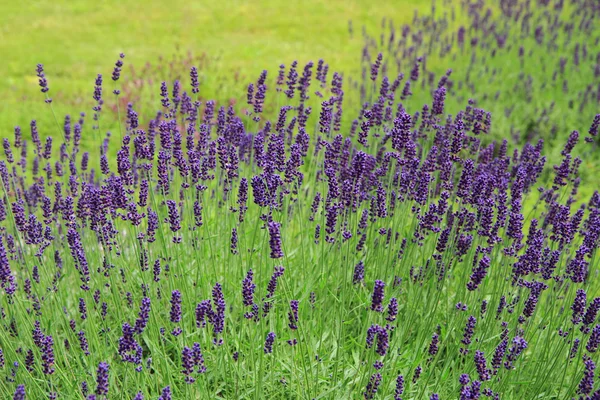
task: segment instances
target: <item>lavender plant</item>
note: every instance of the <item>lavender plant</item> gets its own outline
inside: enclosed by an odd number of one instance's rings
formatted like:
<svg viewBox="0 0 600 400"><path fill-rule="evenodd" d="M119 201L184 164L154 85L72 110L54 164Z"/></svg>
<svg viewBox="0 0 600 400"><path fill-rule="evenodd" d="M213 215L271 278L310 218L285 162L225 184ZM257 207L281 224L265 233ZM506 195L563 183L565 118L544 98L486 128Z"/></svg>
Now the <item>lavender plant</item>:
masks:
<svg viewBox="0 0 600 400"><path fill-rule="evenodd" d="M117 113L118 132L103 134L103 108L112 103L118 108L124 55L120 55L111 75L117 87L107 96L101 75L94 78L94 113L57 125L61 135L32 121L27 137L19 126L12 137L2 138L5 157L0 163L1 196L0 207L0 392L4 398L162 398L395 398L600 398L595 372L600 337L597 247L600 240L600 194L581 195L579 171L583 159L594 151L599 116L587 115L589 135L570 134L554 167L548 165L543 140L518 146L497 139L503 115L492 114L468 101L465 108L450 114L446 103L455 95L448 74L441 75L434 91L427 89L426 58L416 58L403 75L387 76L387 56L379 54L370 61L370 73L358 88L344 84L344 75L329 72L325 62L281 66L277 75L263 71L246 93L247 105L241 109L199 99L198 69L191 68L189 79L162 83L155 88L160 95L159 111L149 121L140 117L131 103ZM50 113L52 84L38 65L39 84ZM346 116L344 99L363 99L357 115ZM84 151L79 141L86 136L99 146L95 155ZM428 104L411 111L412 93L428 97ZM264 105L279 108L272 119Z"/></svg>

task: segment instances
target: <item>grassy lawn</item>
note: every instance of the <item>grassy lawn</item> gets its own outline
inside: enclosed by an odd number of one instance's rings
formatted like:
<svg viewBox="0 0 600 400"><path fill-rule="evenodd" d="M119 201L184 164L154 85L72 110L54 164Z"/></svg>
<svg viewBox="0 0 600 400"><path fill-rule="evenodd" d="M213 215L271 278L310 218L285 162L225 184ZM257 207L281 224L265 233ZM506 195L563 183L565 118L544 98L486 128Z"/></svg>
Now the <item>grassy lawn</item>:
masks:
<svg viewBox="0 0 600 400"><path fill-rule="evenodd" d="M10 135L14 125L27 126L31 119L37 118L41 124L52 121L49 112L41 106L42 99L34 72L37 62L45 65L56 110L59 115L84 111L89 112L94 76L102 72L108 81L117 54L122 51L126 53L125 79L130 65L140 68L148 61L155 62L161 56L169 57L176 52L191 52L196 55L205 53L213 58L204 96L212 96L218 89L227 93L238 92L264 69L274 72L281 62L288 64L295 59L301 62L326 56L331 70L349 72L357 68L362 44L361 31L363 25L373 32L378 28L383 17L393 17L397 23L408 22L417 8L427 9L430 2L421 0L403 0L401 6L394 0L379 1L376 6L367 0L344 1L305 0L296 2L269 0L254 2L237 0L221 2L202 1L194 2L177 0L166 2L153 0L144 2L130 0L95 2L57 0L16 3L3 2L0 8L0 54L6 55L0 66L0 129ZM231 76L236 72L253 78L239 81L239 88L217 86L216 76ZM351 39L348 29L348 20L353 20L354 33ZM85 104L74 108L83 97ZM59 99L67 99L70 104L66 105Z"/></svg>

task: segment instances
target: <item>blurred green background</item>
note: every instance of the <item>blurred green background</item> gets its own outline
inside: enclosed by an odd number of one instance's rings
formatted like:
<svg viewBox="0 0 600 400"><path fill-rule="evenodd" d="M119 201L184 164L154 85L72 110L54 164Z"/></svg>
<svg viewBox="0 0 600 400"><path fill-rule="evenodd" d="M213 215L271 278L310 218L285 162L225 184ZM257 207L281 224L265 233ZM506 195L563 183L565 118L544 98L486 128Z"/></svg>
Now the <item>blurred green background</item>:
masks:
<svg viewBox="0 0 600 400"><path fill-rule="evenodd" d="M60 121L64 114L76 115L81 111L91 114L93 83L97 73L105 76L105 97L114 88L109 76L120 51L126 53L123 79L127 80L132 65L139 70L148 62L158 63L161 56L168 60L176 53L184 54L190 52L195 56L205 55L210 62L201 72L204 79L201 93L203 97L243 96L247 83L254 80L264 68L275 74L280 63L301 62L325 58L330 65L330 71L358 72L362 45L362 25L376 34L384 17L391 17L398 23L409 22L416 9L427 10L431 3L427 0L325 0L284 1L280 0L246 1L238 0L212 1L132 1L80 1L67 0L0 2L0 51L3 61L0 65L0 125L3 137L11 136L14 125L27 127L31 119L37 119L43 137L49 124L56 128L49 109L45 105L37 84L35 69L37 63L44 64L54 108ZM353 36L349 35L349 19L353 24ZM159 81L152 88L158 93Z"/></svg>

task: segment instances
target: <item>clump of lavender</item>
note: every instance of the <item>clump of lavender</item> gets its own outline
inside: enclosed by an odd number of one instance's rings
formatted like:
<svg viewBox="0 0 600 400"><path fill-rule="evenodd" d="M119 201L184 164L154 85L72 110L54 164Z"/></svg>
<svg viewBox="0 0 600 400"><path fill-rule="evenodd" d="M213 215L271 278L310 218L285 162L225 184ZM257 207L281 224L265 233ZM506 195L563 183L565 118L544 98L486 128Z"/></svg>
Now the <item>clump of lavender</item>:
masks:
<svg viewBox="0 0 600 400"><path fill-rule="evenodd" d="M41 119L30 122L30 131L2 140L4 159L0 163L0 286L6 295L0 299L1 366L9 395L24 382L30 397L54 397L69 390L66 380L78 380L83 397L108 398L108 382L148 382L157 377L171 377L168 383L143 387L149 397L165 399L202 390L229 398L253 394L260 398L274 392L272 385L285 385L289 393L327 393L334 398L388 396L394 384L396 400L404 394L404 372L411 373L410 397L498 398L494 384L517 375L531 385L502 385L504 397L529 398L544 393L563 393L568 397L593 397L595 370L588 357L597 353L599 344L596 253L600 240L600 195L585 186L597 140L600 66L600 41L594 43L594 12L587 3L516 2L497 8L486 2L438 5L435 11L416 14L411 22L399 27L386 18L383 37L372 37L365 28L361 77L330 73L324 61L281 67L275 80L265 71L249 87L244 105L199 98L201 59L183 59L184 68L158 79L145 69L143 82L156 81L160 90L160 111L149 116L136 97L137 89L122 81L123 55L112 68L112 81L118 82L116 110L103 96L106 82L100 74L93 83L92 124L84 114L65 116L55 135ZM272 353L281 321L287 325L286 347L275 359L258 354ZM95 394L84 364L94 358L117 361L98 365ZM308 356L315 361L306 365L310 383L285 367ZM351 368L363 380L356 385L337 385ZM544 101L548 86L564 90L553 106ZM507 80L505 66L492 60L511 60L519 78ZM230 371L221 381L200 375L208 369ZM114 125L119 135L84 135ZM585 140L565 122L590 128ZM38 373L51 380L51 388L31 380ZM553 349L564 354L554 364L546 362ZM459 357L463 370L446 367L451 359ZM446 59L457 66L451 72L438 69ZM367 336L357 342L355 327L364 326ZM257 386L254 375L276 377ZM259 372L242 367L261 359ZM130 387L127 396L141 398L138 387ZM560 132L571 132L564 145L558 144ZM267 292L259 302L255 295L257 285ZM40 88L49 87L40 66ZM323 357L322 349L335 349L334 357ZM196 303L191 321L184 310ZM497 305L496 320L486 310ZM311 307L299 309L306 296ZM396 371L412 364L413 371Z"/></svg>

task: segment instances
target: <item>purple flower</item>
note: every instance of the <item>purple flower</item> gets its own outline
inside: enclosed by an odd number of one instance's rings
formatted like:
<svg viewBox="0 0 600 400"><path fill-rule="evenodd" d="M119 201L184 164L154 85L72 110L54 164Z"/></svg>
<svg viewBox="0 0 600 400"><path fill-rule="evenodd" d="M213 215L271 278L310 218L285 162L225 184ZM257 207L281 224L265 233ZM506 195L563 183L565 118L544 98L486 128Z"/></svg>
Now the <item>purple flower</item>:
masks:
<svg viewBox="0 0 600 400"><path fill-rule="evenodd" d="M192 349L184 345L182 352L182 372L185 376L185 382L189 384L193 383L196 380L191 376L194 371L194 358Z"/></svg>
<svg viewBox="0 0 600 400"><path fill-rule="evenodd" d="M270 237L269 243L271 251L270 257L274 259L281 258L284 256L282 249L282 246L280 232L280 228L281 224L274 222L268 222L268 229Z"/></svg>
<svg viewBox="0 0 600 400"><path fill-rule="evenodd" d="M432 108L432 111L433 115L439 115L443 114L444 110L444 105L446 94L446 88L442 86L435 91L434 96Z"/></svg>
<svg viewBox="0 0 600 400"><path fill-rule="evenodd" d="M490 371L487 367L487 364L484 353L478 350L475 352L474 359L475 365L481 381L486 381L491 379Z"/></svg>
<svg viewBox="0 0 600 400"><path fill-rule="evenodd" d="M434 357L437 353L439 349L439 336L436 332L432 335L432 339L429 346L428 352L430 356Z"/></svg>
<svg viewBox="0 0 600 400"><path fill-rule="evenodd" d="M80 345L81 350L83 351L86 356L90 355L88 342L84 331L79 331L78 333L78 337Z"/></svg>
<svg viewBox="0 0 600 400"><path fill-rule="evenodd" d="M120 58L116 61L115 66L113 70L112 76L112 80L116 82L117 81L119 80L121 71L123 66L123 61L121 60L125 57L125 53L120 53ZM119 93L114 93L117 94Z"/></svg>
<svg viewBox="0 0 600 400"><path fill-rule="evenodd" d="M42 340L40 349L42 354L41 353L43 373L47 375L51 375L55 372L55 368L53 366L55 362L54 350L53 345L54 347L54 342L52 336L45 336Z"/></svg>
<svg viewBox="0 0 600 400"><path fill-rule="evenodd" d="M36 71L38 78L38 82L42 93L47 93L49 90L48 83L44 73L43 64L37 64Z"/></svg>
<svg viewBox="0 0 600 400"><path fill-rule="evenodd" d="M298 312L299 304L298 300L291 300L290 303L290 310L288 313L289 324L288 325L291 330L295 330L298 329L297 323L298 321Z"/></svg>
<svg viewBox="0 0 600 400"><path fill-rule="evenodd" d="M600 297L595 297L592 301L588 307L582 320L583 324L581 330L587 333L588 329L587 327L595 322L598 312L600 309Z"/></svg>
<svg viewBox="0 0 600 400"><path fill-rule="evenodd" d="M108 363L104 362L100 362L98 366L97 373L96 383L97 383L95 394L99 396L104 396L108 395L109 385L109 370L110 368Z"/></svg>
<svg viewBox="0 0 600 400"><path fill-rule="evenodd" d="M580 343L581 342L579 338L576 338L573 342L573 344L570 350L569 355L569 359L571 359L575 358L579 349Z"/></svg>
<svg viewBox="0 0 600 400"><path fill-rule="evenodd" d="M466 284L469 291L473 291L477 289L485 277L490 266L491 260L487 255L484 255L480 261L479 259L477 266L473 268L472 273L470 277L470 281Z"/></svg>
<svg viewBox="0 0 600 400"><path fill-rule="evenodd" d="M413 376L412 382L415 383L417 382L420 376L422 371L422 368L419 364L415 369Z"/></svg>
<svg viewBox="0 0 600 400"><path fill-rule="evenodd" d="M375 324L373 324L368 328L366 336L366 348L370 348L373 346L377 333L382 329L379 325Z"/></svg>
<svg viewBox="0 0 600 400"><path fill-rule="evenodd" d="M513 345L508 349L508 353L506 356L506 360L504 364L506 369L513 369L513 363L520 354L527 348L528 344L525 339L517 335L513 340Z"/></svg>
<svg viewBox="0 0 600 400"><path fill-rule="evenodd" d="M572 323L576 325L580 323L583 319L584 313L585 312L587 299L585 289L577 289L576 296L573 303L571 307L572 312Z"/></svg>
<svg viewBox="0 0 600 400"><path fill-rule="evenodd" d="M213 312L212 307L209 300L203 300L202 302L198 303L195 310L196 322L196 327L201 328L206 326L206 319L211 321L213 317Z"/></svg>
<svg viewBox="0 0 600 400"><path fill-rule="evenodd" d="M363 261L359 261L359 263L355 266L354 270L353 279L353 283L356 284L364 282L364 265Z"/></svg>
<svg viewBox="0 0 600 400"><path fill-rule="evenodd" d="M391 298L387 308L388 314L386 318L387 321L391 322L395 321L398 313L398 300L395 298Z"/></svg>
<svg viewBox="0 0 600 400"><path fill-rule="evenodd" d="M389 336L388 331L384 328L380 328L377 333L377 340L376 353L383 357L384 356L385 356L389 348Z"/></svg>
<svg viewBox="0 0 600 400"><path fill-rule="evenodd" d="M230 245L230 249L232 254L237 254L238 237L237 230L236 228L232 228L231 238Z"/></svg>
<svg viewBox="0 0 600 400"><path fill-rule="evenodd" d="M253 270L249 269L248 273L242 282L242 291L243 305L250 308L254 303L254 293L256 286L253 281ZM252 314L250 317L246 316L246 318L252 318Z"/></svg>
<svg viewBox="0 0 600 400"><path fill-rule="evenodd" d="M404 391L404 378L402 375L398 375L397 379L396 380L396 385L394 393L394 400L402 400L401 394L402 395Z"/></svg>
<svg viewBox="0 0 600 400"><path fill-rule="evenodd" d="M170 320L171 322L175 323L179 323L181 320L181 294L179 290L174 290L172 293L170 303L171 303Z"/></svg>
<svg viewBox="0 0 600 400"><path fill-rule="evenodd" d="M79 309L80 315L82 320L85 320L87 317L87 309L85 301L83 298L79 298Z"/></svg>
<svg viewBox="0 0 600 400"><path fill-rule="evenodd" d="M176 232L180 230L181 226L180 225L180 218L178 209L177 204L175 201L171 200L167 200L166 205L167 203L169 219L170 227L172 232Z"/></svg>
<svg viewBox="0 0 600 400"><path fill-rule="evenodd" d="M585 368L584 374L582 379L578 387L577 393L584 395L590 394L593 389L595 372L596 365L591 358L587 358L584 362Z"/></svg>
<svg viewBox="0 0 600 400"><path fill-rule="evenodd" d="M192 349L194 364L196 368L197 373L201 374L207 371L204 362L204 357L201 350L200 344L196 342L193 346Z"/></svg>
<svg viewBox="0 0 600 400"><path fill-rule="evenodd" d="M13 396L13 400L25 400L26 395L25 386L26 385L20 384L22 385L18 385L15 391Z"/></svg>
<svg viewBox="0 0 600 400"><path fill-rule="evenodd" d="M264 346L264 354L268 354L272 353L273 349L273 345L276 338L276 334L273 332L269 332L266 337L265 343Z"/></svg>
<svg viewBox="0 0 600 400"><path fill-rule="evenodd" d="M462 338L461 342L465 347L460 349L462 355L468 353L468 349L467 348L470 343L471 343L474 332L475 327L477 322L475 317L471 315L468 319L464 329L463 340Z"/></svg>
<svg viewBox="0 0 600 400"><path fill-rule="evenodd" d="M159 396L158 400L172 400L172 394L170 386L166 386L166 387L162 389L161 395Z"/></svg>
<svg viewBox="0 0 600 400"><path fill-rule="evenodd" d="M463 169L462 174L459 181L456 195L460 198L464 198L468 197L471 188L471 184L473 180L474 166L474 161L471 159L466 159Z"/></svg>
<svg viewBox="0 0 600 400"><path fill-rule="evenodd" d="M263 307L263 313L265 317L269 312L272 304L271 301L267 301L274 296L277 286L277 282L280 277L283 276L285 270L283 266L276 266L267 287L267 294L266 299L268 300L264 302Z"/></svg>
<svg viewBox="0 0 600 400"><path fill-rule="evenodd" d="M600 345L600 325L596 325L593 329L586 346L586 350L591 353L595 353Z"/></svg>
<svg viewBox="0 0 600 400"><path fill-rule="evenodd" d="M363 393L365 400L369 400L373 399L377 392L382 380L382 376L380 373L376 373L371 376L367 385L366 388L365 392Z"/></svg>
<svg viewBox="0 0 600 400"><path fill-rule="evenodd" d="M222 333L224 329L225 317L226 304L223 296L222 287L220 283L216 283L212 290L213 303L214 307L214 312L212 320L213 326L213 332L214 336L213 341L216 344L221 344L223 340L217 342L217 336Z"/></svg>
<svg viewBox="0 0 600 400"><path fill-rule="evenodd" d="M143 350L141 346L134 338L134 330L129 323L125 322L122 326L122 335L119 339L118 344L118 353L120 356L122 361L125 362L132 363L137 365L141 364Z"/></svg>
<svg viewBox="0 0 600 400"><path fill-rule="evenodd" d="M371 310L378 312L383 312L383 304L384 294L385 282L376 279L372 295L372 299Z"/></svg>
<svg viewBox="0 0 600 400"><path fill-rule="evenodd" d="M139 313L138 312L138 317L135 323L134 328L135 333L140 334L143 332L148 323L151 306L151 299L145 296L142 300Z"/></svg>

